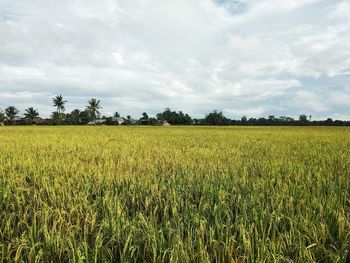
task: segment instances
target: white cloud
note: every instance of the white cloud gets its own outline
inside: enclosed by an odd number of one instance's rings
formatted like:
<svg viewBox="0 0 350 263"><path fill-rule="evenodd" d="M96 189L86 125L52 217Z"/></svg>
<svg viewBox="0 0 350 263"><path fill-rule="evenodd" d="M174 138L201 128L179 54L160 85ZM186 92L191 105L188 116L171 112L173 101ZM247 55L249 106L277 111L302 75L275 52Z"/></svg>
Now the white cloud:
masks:
<svg viewBox="0 0 350 263"><path fill-rule="evenodd" d="M346 0L342 0L334 5L331 9L331 11L329 15L329 17L335 20L340 21L340 23L344 23L344 20L348 22L350 22L350 2Z"/></svg>
<svg viewBox="0 0 350 263"><path fill-rule="evenodd" d="M317 113L320 112L324 112L328 110L329 110L329 108L326 103L326 100L321 96L313 92L307 91L297 91L295 99L292 100L293 103L301 109L303 109L305 112L311 110Z"/></svg>
<svg viewBox="0 0 350 263"><path fill-rule="evenodd" d="M339 106L345 106L350 107L350 93L347 93L338 91L333 93L332 93L329 99L332 104Z"/></svg>
<svg viewBox="0 0 350 263"><path fill-rule="evenodd" d="M266 111L267 110L262 107L259 107L255 108L243 108L235 109L237 108L226 109L225 108L224 113L230 115L237 117L235 118L239 118L242 116L255 116L259 117L263 115Z"/></svg>
<svg viewBox="0 0 350 263"><path fill-rule="evenodd" d="M0 106L3 108L11 104L20 104L21 110L35 103L44 115L49 115L52 95L61 93L69 99L68 110L78 107L83 107L89 97L99 97L102 101L105 114L116 111L137 116L144 110L153 114L167 106L188 112L198 117L213 109L225 110L226 114L259 115L270 113L295 115L306 110L314 114L332 114L343 110L347 105L343 100L350 94L345 81L339 78L350 71L350 7L348 1L290 0L244 0L215 2L211 0L102 0L97 2L92 0L64 0L60 1L44 0L3 0L0 9L0 94ZM320 78L325 78L327 84L322 84L323 94L317 92ZM327 105L322 101L326 93L333 94Z"/></svg>

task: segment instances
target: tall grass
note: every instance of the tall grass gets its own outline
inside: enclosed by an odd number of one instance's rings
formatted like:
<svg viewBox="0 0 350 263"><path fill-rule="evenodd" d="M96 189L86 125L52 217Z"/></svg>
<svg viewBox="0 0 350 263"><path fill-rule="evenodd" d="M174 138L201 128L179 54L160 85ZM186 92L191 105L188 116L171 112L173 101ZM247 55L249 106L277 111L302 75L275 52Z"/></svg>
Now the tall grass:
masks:
<svg viewBox="0 0 350 263"><path fill-rule="evenodd" d="M237 128L161 127L1 127L0 133L0 262L248 262L350 262L350 128L325 128L241 127Z"/></svg>

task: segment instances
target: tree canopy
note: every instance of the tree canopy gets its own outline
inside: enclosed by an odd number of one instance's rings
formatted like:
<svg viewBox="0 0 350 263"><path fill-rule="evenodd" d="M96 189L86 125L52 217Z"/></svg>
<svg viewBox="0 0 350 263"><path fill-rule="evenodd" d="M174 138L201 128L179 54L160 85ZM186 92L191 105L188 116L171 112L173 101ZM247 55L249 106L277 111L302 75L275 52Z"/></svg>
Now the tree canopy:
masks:
<svg viewBox="0 0 350 263"><path fill-rule="evenodd" d="M24 114L25 118L28 122L29 124L33 124L39 116L39 112L32 107L31 107L27 109L26 109Z"/></svg>
<svg viewBox="0 0 350 263"><path fill-rule="evenodd" d="M57 124L70 125L85 125L92 121L96 124L115 125L121 124L126 125L160 125L164 124L179 125L212 125L217 126L240 125L273 126L291 126L295 125L304 126L310 125L325 126L350 126L350 121L336 120L329 118L325 120L312 120L311 115L301 114L298 119L293 119L292 117L284 116L277 117L271 114L267 118L263 117L257 118L248 118L244 116L238 119L231 119L226 117L222 111L215 110L206 114L203 118L192 119L190 115L181 111L174 111L169 108L165 108L162 112L150 116L147 112L143 112L139 119L134 119L129 115L123 118L117 110L113 115L108 117L102 116L100 111L102 108L101 101L96 98L92 98L89 100L85 110L75 109L65 115L65 105L67 101L63 99L63 95L58 95L52 98L53 104L56 109L49 118L41 119L40 124L45 125L53 125ZM39 118L39 112L32 107L27 108L24 113L23 117L19 117L19 110L14 106L9 106L3 112L0 108L0 124L13 125L33 124ZM100 119L97 123L96 119Z"/></svg>
<svg viewBox="0 0 350 263"><path fill-rule="evenodd" d="M14 124L14 121L17 116L17 115L19 112L19 110L14 106L9 106L9 107L5 109L5 113L8 120L9 120L10 124Z"/></svg>
<svg viewBox="0 0 350 263"><path fill-rule="evenodd" d="M87 105L86 109L90 116L91 120L94 120L99 117L101 113L100 114L100 109L102 108L100 104L100 100L95 99L97 98L93 98L88 101L88 107Z"/></svg>

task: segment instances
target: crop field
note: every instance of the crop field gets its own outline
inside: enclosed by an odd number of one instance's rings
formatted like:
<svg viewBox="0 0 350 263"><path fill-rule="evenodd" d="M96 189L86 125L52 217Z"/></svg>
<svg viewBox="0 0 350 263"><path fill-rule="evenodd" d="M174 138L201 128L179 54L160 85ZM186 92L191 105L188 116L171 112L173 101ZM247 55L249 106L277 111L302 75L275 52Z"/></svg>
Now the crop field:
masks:
<svg viewBox="0 0 350 263"><path fill-rule="evenodd" d="M0 262L345 262L350 262L350 128L291 127L71 127L0 127Z"/></svg>

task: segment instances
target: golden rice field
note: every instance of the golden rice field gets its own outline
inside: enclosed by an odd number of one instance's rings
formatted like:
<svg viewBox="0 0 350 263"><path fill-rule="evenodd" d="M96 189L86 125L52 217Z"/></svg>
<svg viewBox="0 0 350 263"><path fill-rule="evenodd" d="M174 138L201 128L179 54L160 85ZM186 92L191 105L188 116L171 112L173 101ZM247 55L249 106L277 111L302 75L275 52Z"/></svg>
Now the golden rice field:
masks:
<svg viewBox="0 0 350 263"><path fill-rule="evenodd" d="M0 127L0 262L350 262L350 128L290 127L137 127Z"/></svg>

